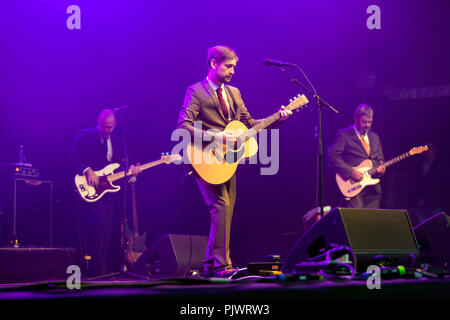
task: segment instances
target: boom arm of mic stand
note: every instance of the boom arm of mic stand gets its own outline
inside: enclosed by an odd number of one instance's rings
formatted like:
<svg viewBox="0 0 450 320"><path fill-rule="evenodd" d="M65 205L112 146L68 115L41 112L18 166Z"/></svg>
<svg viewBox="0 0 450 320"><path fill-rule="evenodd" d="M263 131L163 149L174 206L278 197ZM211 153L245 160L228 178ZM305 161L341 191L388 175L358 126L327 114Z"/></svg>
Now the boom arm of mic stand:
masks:
<svg viewBox="0 0 450 320"><path fill-rule="evenodd" d="M337 114L339 114L339 111L334 108L328 103L319 96L317 94L314 89L314 92L312 91L297 79L290 74L285 68L281 68L281 71L287 74L291 81L301 86L301 87L312 95L313 95L315 99L317 99L319 104L321 103L326 106L330 109ZM297 66L297 67L303 74L303 71Z"/></svg>
<svg viewBox="0 0 450 320"><path fill-rule="evenodd" d="M321 103L326 106L337 114L339 114L339 111L334 108L328 103L325 101L320 97L316 94L314 94L314 98L316 99Z"/></svg>
<svg viewBox="0 0 450 320"><path fill-rule="evenodd" d="M303 71L298 65L297 67L304 76L311 86L314 91L313 92L299 81L283 68L280 69L287 74L291 81L297 83L302 87L308 92L313 95L317 102L319 118L318 123L319 121L319 134L318 141L319 145L318 150L319 175L320 209L320 217L323 217L324 213L324 202L323 179L323 157L322 126L321 111L322 105L326 106L338 115L340 113L328 103L318 96L316 90Z"/></svg>

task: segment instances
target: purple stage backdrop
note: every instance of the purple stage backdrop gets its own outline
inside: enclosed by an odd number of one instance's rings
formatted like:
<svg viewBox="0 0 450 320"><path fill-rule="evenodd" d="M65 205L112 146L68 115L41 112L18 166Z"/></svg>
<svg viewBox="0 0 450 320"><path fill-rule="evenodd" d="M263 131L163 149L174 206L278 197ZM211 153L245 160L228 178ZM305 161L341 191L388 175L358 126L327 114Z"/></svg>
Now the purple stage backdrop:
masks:
<svg viewBox="0 0 450 320"><path fill-rule="evenodd" d="M24 145L27 161L39 167L43 176L54 181L54 245L77 246L73 173L67 158L78 128L94 126L100 110L106 107L130 106L118 120L127 123L129 148L133 161L142 163L156 160L176 144L171 138L187 86L204 78L207 72L206 57L207 47L226 43L238 52L239 62L231 84L239 87L247 107L255 118L269 116L296 94L305 92L276 67L262 65L264 57L300 64L321 96L340 111L339 115L323 108L324 152L332 144L336 130L351 125L354 107L361 102L371 104L375 110L373 130L381 135L386 160L432 140L438 147L438 158L448 157L448 132L450 72L448 31L450 26L449 1L302 1L152 1L61 0L30 1L18 0L0 2L0 163L16 162L18 145ZM270 254L286 254L300 235L302 216L318 204L316 112L311 110L315 103L309 94L311 102L308 109L295 114L279 129L279 169L277 175L260 175L262 164L238 166L238 195L233 223L231 244L234 263L241 266ZM209 216L192 177L182 178L189 170L187 165L170 164L146 171L138 179L138 211L142 229L147 231L149 245L165 233L183 233L208 234ZM424 157L420 156L387 172L384 182L384 207L405 208L414 212L419 197L413 187ZM340 205L332 169L324 162L325 205ZM448 197L440 196L437 201L442 208L448 208ZM434 186L441 190L448 190L448 182L443 179ZM297 70L291 69L291 73L303 83L308 83ZM372 11L367 9L374 4L380 11ZM431 217L432 212L420 213Z"/></svg>

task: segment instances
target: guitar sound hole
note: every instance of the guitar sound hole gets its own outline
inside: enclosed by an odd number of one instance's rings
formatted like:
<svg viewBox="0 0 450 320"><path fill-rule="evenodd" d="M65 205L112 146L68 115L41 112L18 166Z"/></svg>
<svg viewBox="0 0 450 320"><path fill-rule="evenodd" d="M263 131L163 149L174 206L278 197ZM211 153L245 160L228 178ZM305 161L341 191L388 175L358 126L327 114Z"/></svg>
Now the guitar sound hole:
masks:
<svg viewBox="0 0 450 320"><path fill-rule="evenodd" d="M228 164L232 164L235 163L241 159L245 151L245 148L242 148L236 152L230 151L225 154L225 160Z"/></svg>

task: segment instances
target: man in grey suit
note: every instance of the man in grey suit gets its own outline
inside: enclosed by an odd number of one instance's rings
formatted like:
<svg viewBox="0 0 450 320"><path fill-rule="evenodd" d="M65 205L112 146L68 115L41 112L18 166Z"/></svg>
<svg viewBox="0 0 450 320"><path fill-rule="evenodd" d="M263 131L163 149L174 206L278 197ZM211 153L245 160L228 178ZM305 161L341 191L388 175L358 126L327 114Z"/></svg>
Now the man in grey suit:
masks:
<svg viewBox="0 0 450 320"><path fill-rule="evenodd" d="M228 144L236 140L236 136L230 131L223 131L230 120L239 120L250 129L261 120L252 119L242 99L240 92L237 88L228 85L234 73L238 59L236 52L227 46L216 46L208 49L208 76L204 79L187 88L183 105L179 115L177 127L187 129L193 138L194 134L202 135L203 141L220 141ZM208 277L213 276L227 276L233 273L236 269L232 267L229 249L231 224L236 196L236 179L235 175L223 184L213 185L206 182L198 174L194 174L203 198L207 204L211 219L209 237L204 262L204 275ZM289 110L285 110L282 106L280 113L283 120L293 113ZM194 121L201 121L202 129L194 126Z"/></svg>
<svg viewBox="0 0 450 320"><path fill-rule="evenodd" d="M354 115L354 125L339 131L329 153L329 161L335 169L337 173L341 175L344 180L351 178L357 181L362 180L364 174L352 168L359 165L363 160L370 159L374 167L378 167L374 177L380 177L385 173L385 168L382 164L384 159L381 142L379 137L375 132L370 131L373 120L373 110L369 105L361 104L356 109ZM367 186L356 196L352 198L345 198L345 206L355 208L379 208L381 200L381 188L380 183L372 186Z"/></svg>

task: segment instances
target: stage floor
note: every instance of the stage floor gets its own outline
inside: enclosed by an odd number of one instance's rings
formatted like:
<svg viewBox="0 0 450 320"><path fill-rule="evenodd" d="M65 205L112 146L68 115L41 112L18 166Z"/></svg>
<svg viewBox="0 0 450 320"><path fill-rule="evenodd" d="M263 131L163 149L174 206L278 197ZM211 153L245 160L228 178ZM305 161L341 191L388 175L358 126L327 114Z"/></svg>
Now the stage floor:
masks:
<svg viewBox="0 0 450 320"><path fill-rule="evenodd" d="M323 314L343 313L335 308L358 306L370 308L377 306L401 306L402 312L415 312L423 307L429 309L430 305L435 310L447 308L446 302L450 301L450 277L447 276L439 279L406 279L382 280L380 289L369 289L365 280L328 279L301 281L281 281L277 278L263 277L246 277L234 280L216 279L178 279L138 280L114 279L90 281L82 281L80 289L69 289L64 281L49 281L15 284L0 284L0 300L4 303L32 303L39 306L57 303L93 304L97 306L107 306L101 310L118 310L124 306L136 306L141 309L163 312L168 319L180 319L190 316L200 316L214 319L244 316L251 319L282 318L287 314L301 311L302 315L307 310L316 310Z"/></svg>

